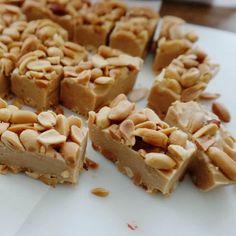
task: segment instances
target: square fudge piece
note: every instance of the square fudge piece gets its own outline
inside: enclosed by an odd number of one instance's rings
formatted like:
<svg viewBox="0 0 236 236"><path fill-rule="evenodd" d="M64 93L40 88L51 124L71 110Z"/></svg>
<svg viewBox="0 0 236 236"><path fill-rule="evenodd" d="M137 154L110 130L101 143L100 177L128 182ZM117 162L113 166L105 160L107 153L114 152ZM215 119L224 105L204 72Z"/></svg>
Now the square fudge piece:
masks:
<svg viewBox="0 0 236 236"><path fill-rule="evenodd" d="M126 4L120 1L114 0L109 0L107 1L100 1L93 4L91 8L82 10L76 18L75 29L75 36L74 41L89 48L89 49L93 50L97 48L102 45L106 45L108 42L108 37L111 31L115 24L115 22L125 15L126 11Z"/></svg>
<svg viewBox="0 0 236 236"><path fill-rule="evenodd" d="M88 122L90 138L95 149L103 154L108 159L115 163L120 171L124 173L132 179L135 184L143 187L149 192L161 191L164 195L169 195L174 189L182 177L183 177L195 151L195 145L189 141L185 133L174 127L169 127L165 122L161 121L157 115L151 109L147 108L137 110L134 103L129 102L124 94L121 94L112 101L111 104L100 109L98 113L90 112Z"/></svg>
<svg viewBox="0 0 236 236"><path fill-rule="evenodd" d="M8 53L8 47L4 44L0 42L0 97L4 98L5 97L9 94L10 90L10 79L11 73L14 68L14 60L10 57L10 53Z"/></svg>
<svg viewBox="0 0 236 236"><path fill-rule="evenodd" d="M67 0L63 1L53 0L26 0L22 8L29 21L34 20L46 18L47 19L51 19L52 21L57 23L67 30L69 34L69 38L73 41L74 33L74 20L75 16L79 13L80 10L88 8L90 6L90 2L89 1L81 0Z"/></svg>
<svg viewBox="0 0 236 236"><path fill-rule="evenodd" d="M28 105L32 106L39 110L44 110L51 106L58 104L59 96L59 91L60 81L63 76L63 66L72 66L87 58L87 52L83 47L68 41L63 41L66 39L65 30L49 20L36 20L38 21L30 22L22 34L21 38L23 43L20 51L21 55L16 65L16 68L13 72L11 78L11 90Z"/></svg>
<svg viewBox="0 0 236 236"><path fill-rule="evenodd" d="M121 19L121 20L117 22L115 27L111 34L109 44L113 48L115 48L133 56L143 57L145 56L150 42L151 42L157 23L159 19L159 15L156 12L149 8L141 7L134 7L129 9L126 16Z"/></svg>
<svg viewBox="0 0 236 236"><path fill-rule="evenodd" d="M189 171L193 181L201 190L208 191L221 185L236 184L236 155L235 140L223 126L217 117L202 106L195 102L182 103L180 102L175 102L169 109L165 120L166 122L179 128L188 134L190 138L196 145L198 149L189 168Z"/></svg>
<svg viewBox="0 0 236 236"><path fill-rule="evenodd" d="M14 173L23 172L32 177L40 180L49 185L54 186L58 183L76 183L79 174L82 170L84 161L87 141L87 128L83 128L81 121L78 117L72 116L67 118L63 115L56 115L53 111L48 111L37 114L31 111L22 110L12 105L7 105L7 103L0 99L0 165L1 173L6 173L8 169L14 172Z"/></svg>
<svg viewBox="0 0 236 236"><path fill-rule="evenodd" d="M81 62L78 66L70 67L64 67L64 77L61 83L60 101L68 108L83 115L87 116L89 111L93 110L93 111L107 104L116 97L120 93L127 93L132 90L136 80L137 75L142 65L142 59L130 56L105 46L101 46L98 50L98 53L94 55L86 62Z"/></svg>
<svg viewBox="0 0 236 236"><path fill-rule="evenodd" d="M195 33L191 32L187 32L184 28L185 24L184 20L180 18L171 16L167 16L163 18L163 24L160 33L159 39L158 39L156 45L157 43L156 54L153 63L153 70L156 74L160 72L162 68L164 68L170 64L173 59L178 57L179 55L183 54L192 47L193 43L197 41L198 37Z"/></svg>
<svg viewBox="0 0 236 236"><path fill-rule="evenodd" d="M20 54L20 51L22 47L22 42L19 41L21 33L28 23L24 21L17 21L8 26L3 26L0 30L0 97L4 98L5 97L9 94L10 90L10 80L11 74L15 66L16 61L17 61Z"/></svg>
<svg viewBox="0 0 236 236"><path fill-rule="evenodd" d="M171 64L162 70L161 74L157 77L150 91L148 98L148 103L149 107L155 110L159 116L163 118L166 114L169 107L174 101L179 100L185 102L198 99L200 95L205 89L209 81L214 77L218 70L219 66L210 62L205 53L196 48L192 48L184 55L179 56L178 58L173 60Z"/></svg>
<svg viewBox="0 0 236 236"><path fill-rule="evenodd" d="M24 103L33 107L40 111L40 110L44 110L54 105L58 105L59 91L59 87L63 72L62 66L60 64L60 58L55 59L51 60L45 52L40 50L35 50L37 51L30 52L25 55L21 57L17 63L17 66L14 70L11 77L11 89L14 94L24 101Z"/></svg>

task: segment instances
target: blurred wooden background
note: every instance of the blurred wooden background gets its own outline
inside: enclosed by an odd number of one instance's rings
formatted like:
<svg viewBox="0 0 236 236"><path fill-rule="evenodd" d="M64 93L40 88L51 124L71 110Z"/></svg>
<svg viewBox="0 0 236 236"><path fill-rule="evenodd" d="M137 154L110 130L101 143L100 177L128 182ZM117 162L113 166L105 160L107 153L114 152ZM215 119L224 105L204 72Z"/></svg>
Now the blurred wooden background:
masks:
<svg viewBox="0 0 236 236"><path fill-rule="evenodd" d="M160 12L161 16L166 15L173 15L178 16L184 18L187 22L197 24L208 26L225 30L229 31L236 32L236 7L225 7L199 3L195 3L170 1L164 0L162 3L161 11Z"/></svg>

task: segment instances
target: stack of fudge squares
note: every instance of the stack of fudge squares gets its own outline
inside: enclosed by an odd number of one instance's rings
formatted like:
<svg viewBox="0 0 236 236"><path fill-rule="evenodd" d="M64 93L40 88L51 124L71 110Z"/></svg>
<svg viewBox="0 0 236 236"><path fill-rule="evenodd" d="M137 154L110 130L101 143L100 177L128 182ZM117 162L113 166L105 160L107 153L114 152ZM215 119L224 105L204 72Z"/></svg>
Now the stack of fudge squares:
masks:
<svg viewBox="0 0 236 236"><path fill-rule="evenodd" d="M0 173L11 171L15 173L22 172L51 186L61 183L77 183L79 175L86 164L85 157L88 136L91 140L93 148L116 164L119 170L131 178L136 185L141 186L148 192L161 192L168 197L188 172L197 187L206 192L216 187L236 183L236 158L235 139L225 128L219 118L198 103L199 97L217 73L219 66L211 62L206 53L196 46L198 36L187 29L185 21L174 16L165 16L160 20L157 12L147 7L130 7L124 2L117 0L105 0L92 3L88 0L27 0L23 1L4 1L0 5L0 149ZM148 107L140 109L125 96L133 89L145 57L152 44L155 54L152 69L157 74L148 96ZM88 128L76 114L68 117L49 110L60 104L87 118ZM34 108L37 112L21 109L2 100L11 94L12 93L25 104ZM158 38L153 45L153 39L158 24L160 30Z"/></svg>

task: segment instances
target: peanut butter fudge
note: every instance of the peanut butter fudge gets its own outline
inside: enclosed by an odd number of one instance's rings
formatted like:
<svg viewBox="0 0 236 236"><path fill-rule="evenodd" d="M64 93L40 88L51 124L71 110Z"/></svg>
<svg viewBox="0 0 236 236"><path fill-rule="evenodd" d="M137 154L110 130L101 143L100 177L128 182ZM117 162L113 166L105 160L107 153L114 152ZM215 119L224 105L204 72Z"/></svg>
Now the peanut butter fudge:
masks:
<svg viewBox="0 0 236 236"><path fill-rule="evenodd" d="M58 183L77 183L77 178L83 167L85 152L87 141L87 129L83 127L81 121L78 117L72 116L67 118L63 115L56 115L53 111L48 111L37 114L31 111L21 110L13 105L9 105L0 98L0 167L2 174L10 170L14 172L14 173L23 172L32 177L40 180L49 185L54 186Z"/></svg>
<svg viewBox="0 0 236 236"><path fill-rule="evenodd" d="M145 108L141 110L137 110L134 103L129 102L124 94L121 94L112 101L109 106L102 107L97 113L91 111L89 114L88 127L89 125L89 134L94 148L103 154L107 158L116 164L119 170L129 176L136 185L143 186L149 192L161 191L164 195L169 195L177 185L180 179L185 173L185 171L189 164L195 151L195 145L188 140L187 134L174 127L170 127L164 122L149 108Z"/></svg>
<svg viewBox="0 0 236 236"><path fill-rule="evenodd" d="M150 91L148 99L148 103L149 107L155 110L160 117L164 117L166 114L169 107L174 101L179 100L185 102L198 99L200 95L205 89L209 81L214 77L218 70L219 66L211 63L205 53L200 50L196 48L192 48L184 55L179 56L178 58L173 60L171 64L162 70L161 74L157 77Z"/></svg>
<svg viewBox="0 0 236 236"><path fill-rule="evenodd" d="M218 117L208 111L202 106L195 102L181 103L183 102L175 102L169 109L165 120L166 122L179 128L188 134L190 138L196 145L198 149L189 168L190 174L192 177L194 183L203 191L208 191L221 185L236 184L236 157L235 140L227 130L223 126Z"/></svg>
<svg viewBox="0 0 236 236"><path fill-rule="evenodd" d="M45 18L50 19L54 22L58 23L60 25L68 31L70 39L73 40L74 36L74 20L75 16L79 13L80 10L88 8L91 5L89 1L83 0L26 0L23 6L23 11L27 17L28 20L34 20L41 19Z"/></svg>
<svg viewBox="0 0 236 236"><path fill-rule="evenodd" d="M19 41L21 33L26 25L27 25L27 22L23 21L16 21L9 26L3 27L0 30L0 84L0 97L4 98L5 97L9 94L10 90L10 80L11 74L15 66L15 64L20 54L20 53L22 46L22 42Z"/></svg>
<svg viewBox="0 0 236 236"><path fill-rule="evenodd" d="M106 105L120 93L128 93L133 87L135 83L137 75L142 65L142 59L124 54L117 50L104 46L98 48L98 53L92 56L88 61L79 63L79 65L71 67L64 67L64 77L61 83L61 88L60 99L63 105L74 111L86 116L90 110L96 110L102 106Z"/></svg>
<svg viewBox="0 0 236 236"><path fill-rule="evenodd" d="M115 48L120 50L133 56L144 57L148 49L149 43L152 39L159 17L157 13L150 8L142 7L133 7L128 10L126 16L121 18L121 20L117 22L115 27L111 34L109 44L113 48Z"/></svg>
<svg viewBox="0 0 236 236"><path fill-rule="evenodd" d="M52 22L51 20L44 19L30 22L22 33L21 38L23 44L20 51L21 55L11 76L11 89L13 93L23 100L25 104L32 106L40 110L44 110L54 105L58 104L59 96L59 91L60 81L63 76L63 66L72 66L87 58L87 51L81 46L66 40L67 38L67 34L65 30L58 25Z"/></svg>
<svg viewBox="0 0 236 236"><path fill-rule="evenodd" d="M161 71L161 69L169 65L173 59L178 57L179 55L183 54L193 46L193 43L197 41L198 37L195 33L191 32L187 32L184 28L185 24L184 20L180 18L172 16L167 16L163 18L163 24L161 29L159 38L157 42L157 46L156 53L153 64L153 71L157 73Z"/></svg>
<svg viewBox="0 0 236 236"><path fill-rule="evenodd" d="M41 50L35 50L37 51L30 52L20 58L15 69L12 74L11 79L11 89L13 93L23 100L25 104L32 106L39 110L44 110L54 105L58 104L59 92L59 87L63 72L62 66L60 64L60 58L52 58L48 56L48 54Z"/></svg>
<svg viewBox="0 0 236 236"><path fill-rule="evenodd" d="M108 37L111 31L115 24L115 22L125 15L126 11L126 4L121 1L113 0L106 1L100 1L93 4L90 8L81 10L76 18L75 29L75 36L74 41L89 48L93 50L97 48L101 45L106 45L108 42Z"/></svg>

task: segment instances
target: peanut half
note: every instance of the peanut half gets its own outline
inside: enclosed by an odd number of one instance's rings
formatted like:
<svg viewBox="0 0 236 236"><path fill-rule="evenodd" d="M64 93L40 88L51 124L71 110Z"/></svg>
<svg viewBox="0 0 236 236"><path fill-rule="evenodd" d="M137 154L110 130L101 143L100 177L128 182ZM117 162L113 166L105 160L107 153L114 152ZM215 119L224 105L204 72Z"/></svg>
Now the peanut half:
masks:
<svg viewBox="0 0 236 236"><path fill-rule="evenodd" d="M215 165L221 169L223 173L231 179L235 181L236 181L236 162L229 157L224 151L222 151L218 148L214 147L210 147L207 153L209 157Z"/></svg>
<svg viewBox="0 0 236 236"><path fill-rule="evenodd" d="M164 170L168 170L173 169L176 165L175 161L170 158L170 157L165 154L161 153L149 153L145 155L145 161L146 165L147 165L155 169Z"/></svg>
<svg viewBox="0 0 236 236"><path fill-rule="evenodd" d="M212 104L212 111L218 116L221 121L226 122L230 122L231 118L231 116L227 108L220 103L216 102Z"/></svg>

